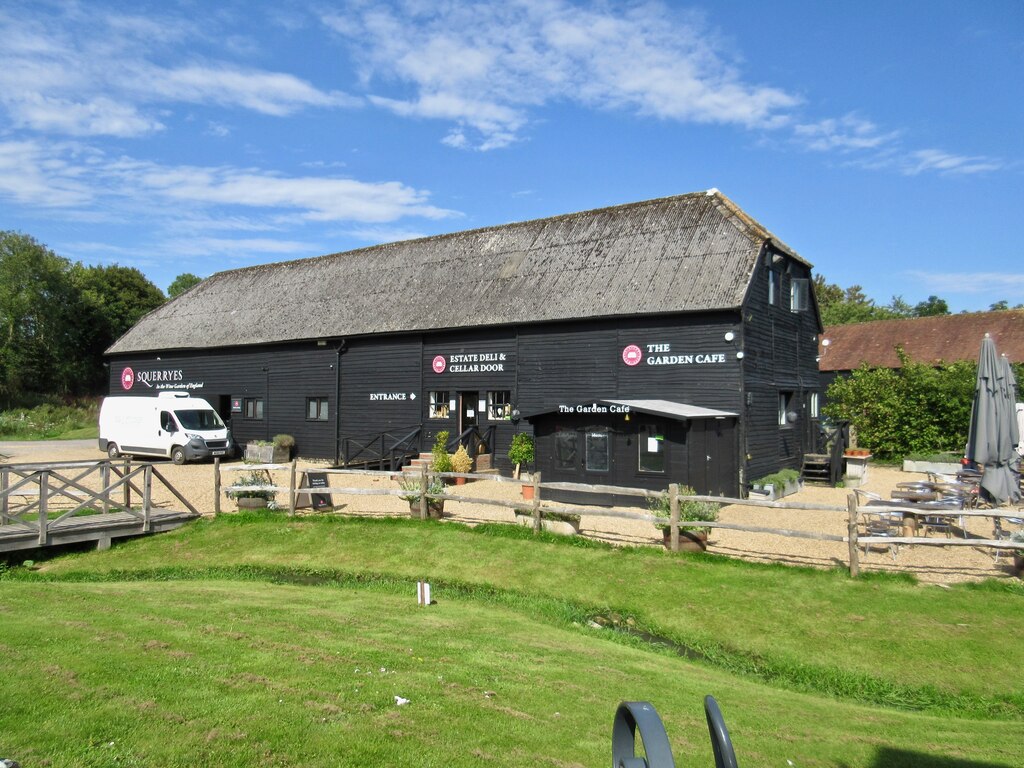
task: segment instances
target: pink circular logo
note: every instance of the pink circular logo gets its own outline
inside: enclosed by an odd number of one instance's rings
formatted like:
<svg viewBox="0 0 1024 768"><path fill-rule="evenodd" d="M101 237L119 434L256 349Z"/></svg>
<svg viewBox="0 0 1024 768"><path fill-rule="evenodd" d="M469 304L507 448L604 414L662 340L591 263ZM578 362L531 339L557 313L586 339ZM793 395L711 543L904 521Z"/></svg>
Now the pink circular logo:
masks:
<svg viewBox="0 0 1024 768"><path fill-rule="evenodd" d="M128 390L132 389L135 378L134 370L130 367L125 367L122 372L121 377L121 384L124 390Z"/></svg>
<svg viewBox="0 0 1024 768"><path fill-rule="evenodd" d="M629 366L636 366L641 362L643 354L641 349L636 345L630 345L625 347L622 353L622 358L624 363Z"/></svg>
<svg viewBox="0 0 1024 768"><path fill-rule="evenodd" d="M432 365L433 371L438 374L443 373L446 369L446 358L442 355L438 355L433 358Z"/></svg>

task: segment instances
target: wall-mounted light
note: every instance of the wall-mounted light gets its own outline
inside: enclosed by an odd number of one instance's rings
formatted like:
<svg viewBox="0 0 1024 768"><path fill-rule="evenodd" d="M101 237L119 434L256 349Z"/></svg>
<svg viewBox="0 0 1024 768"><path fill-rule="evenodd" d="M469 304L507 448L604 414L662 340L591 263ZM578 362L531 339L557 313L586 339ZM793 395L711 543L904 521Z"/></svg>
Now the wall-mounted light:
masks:
<svg viewBox="0 0 1024 768"><path fill-rule="evenodd" d="M725 341L727 342L731 342L735 339L735 335L733 331L727 331L724 336Z"/></svg>
<svg viewBox="0 0 1024 768"><path fill-rule="evenodd" d="M745 357L745 353L743 351L739 351L735 354L737 359L742 359Z"/></svg>
<svg viewBox="0 0 1024 768"><path fill-rule="evenodd" d="M627 412L624 417L624 421L629 422L631 419L630 413Z"/></svg>

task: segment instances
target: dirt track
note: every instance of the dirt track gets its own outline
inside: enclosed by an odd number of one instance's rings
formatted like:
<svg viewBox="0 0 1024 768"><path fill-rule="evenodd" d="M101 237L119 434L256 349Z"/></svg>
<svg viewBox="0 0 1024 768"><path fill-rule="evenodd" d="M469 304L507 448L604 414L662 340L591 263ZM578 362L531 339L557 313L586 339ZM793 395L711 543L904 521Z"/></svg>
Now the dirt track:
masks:
<svg viewBox="0 0 1024 768"><path fill-rule="evenodd" d="M910 571L925 583L943 583L1011 576L1011 558L1005 554L996 563L991 550L968 546L900 546L895 561L886 547L860 553L863 571ZM709 551L743 559L817 567L847 567L849 558L846 542L822 542L764 534L715 529L710 538ZM846 504L850 489L806 486L799 493L786 497L785 501L842 508L838 511L782 510L735 505L723 508L719 519L724 522L846 535L847 525ZM60 441L41 443L0 442L0 453L8 463L105 459L94 441ZM176 466L168 462L156 462L161 474L201 512L212 515L214 508L214 469L212 464ZM648 522L584 516L583 533L611 543L627 545L659 545L661 534ZM408 504L396 496L335 496L336 509L343 514L387 515L408 514ZM488 521L513 521L512 511L486 505L448 501L445 509L455 520L471 524ZM870 466L864 488L886 498L899 481L921 479L921 475L904 473L894 468ZM450 493L479 498L516 498L519 487L509 483L478 481L450 489ZM335 487L398 488L398 483L380 477L346 476L331 481ZM991 518L966 518L966 534L978 538L991 538L993 527ZM160 506L181 507L171 494L155 483L155 500ZM287 486L288 472L275 472L275 483ZM239 473L225 470L222 483L228 486ZM315 468L319 464L300 460L299 467ZM234 503L222 498L222 509L234 509ZM932 534L933 540L942 541L942 534ZM231 462L225 468L241 466L239 462Z"/></svg>

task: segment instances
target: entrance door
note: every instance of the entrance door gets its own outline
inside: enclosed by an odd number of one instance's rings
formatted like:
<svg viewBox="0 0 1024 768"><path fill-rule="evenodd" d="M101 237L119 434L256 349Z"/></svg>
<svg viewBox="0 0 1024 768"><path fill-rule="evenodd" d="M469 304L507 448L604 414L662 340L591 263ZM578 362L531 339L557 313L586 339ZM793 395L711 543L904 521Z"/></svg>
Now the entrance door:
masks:
<svg viewBox="0 0 1024 768"><path fill-rule="evenodd" d="M703 488L708 495L738 496L738 476L735 419L694 419L690 424L687 436L688 458L687 464L689 484L699 491Z"/></svg>
<svg viewBox="0 0 1024 768"><path fill-rule="evenodd" d="M479 420L478 405L478 392L459 392L460 405L459 416L459 434L462 434L471 427L477 426Z"/></svg>

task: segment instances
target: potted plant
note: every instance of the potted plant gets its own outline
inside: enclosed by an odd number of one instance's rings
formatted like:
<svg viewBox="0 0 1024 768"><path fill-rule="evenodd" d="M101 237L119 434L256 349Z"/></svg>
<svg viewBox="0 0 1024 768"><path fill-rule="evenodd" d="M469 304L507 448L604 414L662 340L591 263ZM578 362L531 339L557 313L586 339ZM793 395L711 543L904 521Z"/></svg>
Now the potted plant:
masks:
<svg viewBox="0 0 1024 768"><path fill-rule="evenodd" d="M274 500L277 496L275 491L258 488L269 483L268 477L255 470L238 477L226 491L228 498L234 499L239 509L275 509L276 505Z"/></svg>
<svg viewBox="0 0 1024 768"><path fill-rule="evenodd" d="M787 468L753 481L751 490L768 495L768 501L773 501L800 490L800 476L798 470Z"/></svg>
<svg viewBox="0 0 1024 768"><path fill-rule="evenodd" d="M285 463L290 460L291 451L295 444L295 439L289 434L279 434L274 437L273 441L255 440L247 442L244 460L248 462L263 463Z"/></svg>
<svg viewBox="0 0 1024 768"><path fill-rule="evenodd" d="M684 525L688 521L700 521L713 522L718 520L719 503L681 498L679 504L679 551L706 551L709 528ZM663 534L664 544L667 550L671 547L671 503L669 494L665 493L648 500L649 508L660 521L654 524ZM688 486L679 486L679 495L683 497L696 495L694 489Z"/></svg>
<svg viewBox="0 0 1024 768"><path fill-rule="evenodd" d="M431 450L432 456L432 467L435 472L444 473L452 471L452 462L451 455L447 453L447 444L450 432L446 430L442 430L436 433L434 445Z"/></svg>
<svg viewBox="0 0 1024 768"><path fill-rule="evenodd" d="M295 438L289 434L279 434L274 436L273 441L273 463L282 463L290 461L292 452L295 446Z"/></svg>
<svg viewBox="0 0 1024 768"><path fill-rule="evenodd" d="M516 433L513 438L508 451L508 458L514 465L513 479L520 479L522 466L532 463L535 459L535 444L533 436L528 433ZM533 485L522 484L521 489L523 498L528 500L533 498Z"/></svg>
<svg viewBox="0 0 1024 768"><path fill-rule="evenodd" d="M430 480L427 490L427 510L429 519L442 519L444 515L444 499L433 498L444 493L444 486L439 478L434 477ZM411 517L418 518L420 514L420 507L421 489L419 479L409 479L398 480L403 493L400 494L401 498L409 502Z"/></svg>
<svg viewBox="0 0 1024 768"><path fill-rule="evenodd" d="M452 455L450 460L452 472L463 474L471 472L473 462L464 445L460 445L454 455ZM465 484L467 478L461 477L456 477L455 481L457 485Z"/></svg>

